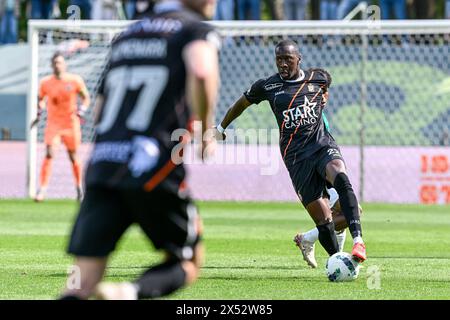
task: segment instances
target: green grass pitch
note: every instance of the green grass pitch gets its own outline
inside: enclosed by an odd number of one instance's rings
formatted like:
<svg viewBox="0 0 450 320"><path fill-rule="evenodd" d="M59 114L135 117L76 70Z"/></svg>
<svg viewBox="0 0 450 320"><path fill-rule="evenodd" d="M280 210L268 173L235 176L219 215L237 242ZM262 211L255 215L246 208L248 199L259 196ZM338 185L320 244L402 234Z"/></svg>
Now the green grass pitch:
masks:
<svg viewBox="0 0 450 320"><path fill-rule="evenodd" d="M364 206L363 229L369 257L356 281L348 283L330 283L323 272L327 254L319 245L315 245L320 268L311 269L305 264L292 239L297 230L307 230L314 225L299 204L285 203L264 204L258 203L232 203L204 202L199 204L205 227L206 261L199 281L192 286L184 289L167 298L174 299L450 299L450 207L444 206L383 205L368 204ZM53 299L57 297L65 282L67 270L72 260L64 251L77 207L74 201L50 201L40 204L25 200L0 200L0 299ZM106 278L110 281L121 281L135 278L149 265L155 263L161 256L134 226L120 242L118 250L111 258ZM376 270L379 270L380 288L376 288ZM347 239L345 250L351 251L351 240Z"/></svg>

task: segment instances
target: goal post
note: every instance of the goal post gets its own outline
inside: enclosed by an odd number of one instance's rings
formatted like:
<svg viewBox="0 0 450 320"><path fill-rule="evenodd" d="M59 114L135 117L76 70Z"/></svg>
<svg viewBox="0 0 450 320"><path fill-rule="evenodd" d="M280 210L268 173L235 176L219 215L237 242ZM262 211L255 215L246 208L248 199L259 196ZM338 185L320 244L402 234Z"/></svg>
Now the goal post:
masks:
<svg viewBox="0 0 450 320"><path fill-rule="evenodd" d="M330 91L330 100L324 112L330 121L331 131L342 149L354 187L360 199L371 202L415 203L446 203L450 202L450 61L450 20L372 21L227 21L213 22L223 40L220 56L221 83L216 122L221 119L231 104L255 81L275 73L274 46L280 39L289 38L298 42L303 56L302 68L322 67L330 71L333 81ZM230 126L230 130L240 129L244 132L220 147L228 152L242 152L247 147L270 153L272 162L277 162L278 171L271 175L260 174L265 158L256 163L225 163L218 161L211 165L189 164L191 185L195 198L212 200L296 201L296 196L280 158L276 139L249 139L245 130L277 129L276 123L268 105L263 102L259 106L250 108ZM92 97L95 96L112 37L129 25L131 21L97 21L29 20L30 66L30 82L27 113L27 130L36 113L38 82L42 77L51 73L50 58L54 51L67 51L69 72L78 73L84 78ZM35 129L28 130L27 191L29 196L34 196L39 165L43 155L42 142L46 114ZM67 164L65 155L58 154L48 196L70 197L73 192L71 171ZM94 139L93 112L92 107L83 128L83 142L81 158L87 160L90 143ZM215 191L217 184L226 189L218 195Z"/></svg>

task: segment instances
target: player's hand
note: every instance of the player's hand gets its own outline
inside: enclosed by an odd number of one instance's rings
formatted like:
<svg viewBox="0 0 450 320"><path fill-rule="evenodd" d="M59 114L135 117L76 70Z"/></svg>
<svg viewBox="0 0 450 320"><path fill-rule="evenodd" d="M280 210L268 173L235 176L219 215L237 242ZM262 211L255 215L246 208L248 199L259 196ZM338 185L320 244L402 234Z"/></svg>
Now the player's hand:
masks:
<svg viewBox="0 0 450 320"><path fill-rule="evenodd" d="M31 129L36 126L39 122L41 117L42 111L39 107L37 111L37 115L35 119L36 120L33 120L30 126L30 130Z"/></svg>
<svg viewBox="0 0 450 320"><path fill-rule="evenodd" d="M33 120L30 126L30 130L31 129L36 126L39 122L39 118L35 118L37 119Z"/></svg>
<svg viewBox="0 0 450 320"><path fill-rule="evenodd" d="M80 123L83 124L84 124L86 120L86 116L88 107L82 105L80 106L79 106L77 111L77 115L80 119Z"/></svg>
<svg viewBox="0 0 450 320"><path fill-rule="evenodd" d="M218 141L225 141L227 137L225 130L222 134L217 128L217 126L213 126L214 134L214 138Z"/></svg>

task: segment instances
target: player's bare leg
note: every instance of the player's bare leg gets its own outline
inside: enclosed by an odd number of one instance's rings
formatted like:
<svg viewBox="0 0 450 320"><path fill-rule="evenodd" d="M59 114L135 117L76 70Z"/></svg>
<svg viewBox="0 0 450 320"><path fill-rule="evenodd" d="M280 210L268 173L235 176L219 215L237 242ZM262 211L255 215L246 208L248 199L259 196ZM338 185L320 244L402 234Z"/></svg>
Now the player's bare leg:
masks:
<svg viewBox="0 0 450 320"><path fill-rule="evenodd" d="M306 206L307 210L317 227L317 236L320 242L330 256L338 251L338 246L335 232L334 231L334 225L332 219L332 214L328 204L328 200L323 198L316 200ZM295 236L294 241L300 249L305 260L313 268L317 267L317 263L314 256L314 245L315 241L311 241L305 234L299 234Z"/></svg>
<svg viewBox="0 0 450 320"><path fill-rule="evenodd" d="M82 182L81 178L82 176L82 169L81 164L77 155L77 154L76 150L70 151L72 150L68 150L68 152L69 158L72 164L73 172L75 181L77 196L77 201L81 201L83 197Z"/></svg>
<svg viewBox="0 0 450 320"><path fill-rule="evenodd" d="M339 200L336 201L331 209L332 213L332 217L335 227L336 236L338 243L339 248L339 252L342 252L344 248L347 227L348 227L346 219L341 210ZM314 245L316 241L318 241L318 228L314 228L306 232L297 234L294 239L295 243L299 242L299 239L303 241L303 245L307 244L312 250L310 249L310 261L316 261L314 255ZM363 210L362 209L359 205L359 211L361 217Z"/></svg>
<svg viewBox="0 0 450 320"><path fill-rule="evenodd" d="M339 252L343 252L346 238L346 233L347 223L345 217L340 210L340 204L338 200L331 209L332 211L333 221L335 225L335 230L336 236L338 243Z"/></svg>
<svg viewBox="0 0 450 320"><path fill-rule="evenodd" d="M353 257L360 262L366 260L366 252L364 243L362 237L359 208L357 199L347 175L345 165L343 161L339 159L334 159L327 164L326 169L326 175L327 179L334 187L339 194L340 204L354 242L352 253Z"/></svg>
<svg viewBox="0 0 450 320"><path fill-rule="evenodd" d="M294 237L294 241L302 250L305 260L311 267L315 268L317 265L315 257L314 247L315 243L319 240L319 231L317 227L303 233L299 233ZM333 190L336 194L330 195L330 198L323 198L328 203L328 207L334 206L331 209L333 222L335 225L335 231L336 237L338 244L339 251L342 251L345 241L346 236L344 224L346 225L345 217L336 213L335 207L339 207L338 202L336 191ZM330 193L331 189L327 191Z"/></svg>
<svg viewBox="0 0 450 320"><path fill-rule="evenodd" d="M107 262L107 257L101 257L97 258L91 257L76 257L74 264L74 273L67 279L66 288L61 298L66 300L73 299L88 299L92 296L97 285L103 277Z"/></svg>
<svg viewBox="0 0 450 320"><path fill-rule="evenodd" d="M46 148L46 154L42 164L40 175L40 186L37 192L34 200L37 202L42 202L45 198L49 181L51 174L52 165L53 157L53 148L51 145L47 145Z"/></svg>
<svg viewBox="0 0 450 320"><path fill-rule="evenodd" d="M204 262L204 246L200 241L195 247L192 259L180 261L167 252L164 262L147 270L141 277L134 282L110 283L107 282L101 283L97 286L95 294L98 299L107 300L130 300L155 298L167 295L186 285L190 285L198 279L201 268ZM198 222L198 231L202 234L202 223L199 217Z"/></svg>

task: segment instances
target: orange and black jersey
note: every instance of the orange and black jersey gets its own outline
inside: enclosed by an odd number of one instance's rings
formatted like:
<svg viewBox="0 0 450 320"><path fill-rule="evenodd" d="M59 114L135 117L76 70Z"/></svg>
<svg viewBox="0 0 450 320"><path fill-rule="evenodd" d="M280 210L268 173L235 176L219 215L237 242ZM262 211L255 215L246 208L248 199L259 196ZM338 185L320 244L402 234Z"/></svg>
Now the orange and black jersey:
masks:
<svg viewBox="0 0 450 320"><path fill-rule="evenodd" d="M114 39L104 77L99 92L104 98L102 109L96 128L95 144L87 171L86 185L104 185L120 188L143 188L148 191L158 187L177 193L186 175L183 166L172 162L171 153L174 147L179 144L179 140L172 141L172 133L178 129L187 129L191 117L189 109L185 102L186 68L182 55L186 46L196 40L218 41L218 37L211 26L200 21L204 18L182 6L180 2L164 2L154 7L155 14L133 24Z"/></svg>
<svg viewBox="0 0 450 320"><path fill-rule="evenodd" d="M264 100L268 101L275 116L280 130L280 150L283 158L286 164L305 159L324 146L335 145L334 139L326 129L322 118L323 102L323 95L329 85L325 74L319 71L309 71L300 70L300 75L298 79L290 81L284 80L278 74L256 81L249 90L244 93L249 102L257 104Z"/></svg>

